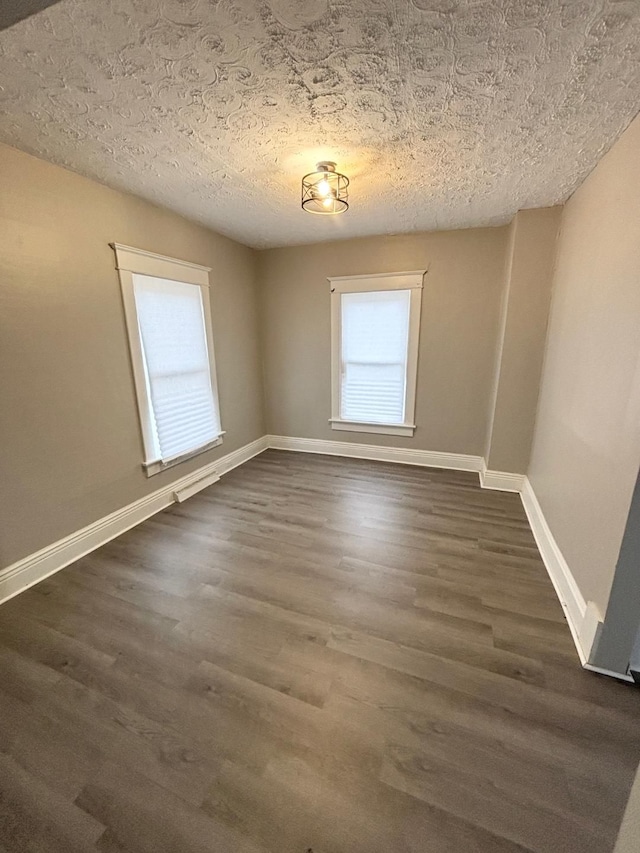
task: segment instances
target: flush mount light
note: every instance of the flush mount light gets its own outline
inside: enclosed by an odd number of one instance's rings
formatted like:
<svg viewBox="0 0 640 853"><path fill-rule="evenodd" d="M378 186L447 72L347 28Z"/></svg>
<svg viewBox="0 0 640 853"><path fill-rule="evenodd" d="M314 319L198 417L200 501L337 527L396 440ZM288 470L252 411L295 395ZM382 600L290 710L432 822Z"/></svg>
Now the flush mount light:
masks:
<svg viewBox="0 0 640 853"><path fill-rule="evenodd" d="M348 191L349 179L344 175L336 172L336 163L329 161L324 161L317 164L316 171L305 175L302 180L302 208L308 212L323 215L332 215L344 212L348 209Z"/></svg>

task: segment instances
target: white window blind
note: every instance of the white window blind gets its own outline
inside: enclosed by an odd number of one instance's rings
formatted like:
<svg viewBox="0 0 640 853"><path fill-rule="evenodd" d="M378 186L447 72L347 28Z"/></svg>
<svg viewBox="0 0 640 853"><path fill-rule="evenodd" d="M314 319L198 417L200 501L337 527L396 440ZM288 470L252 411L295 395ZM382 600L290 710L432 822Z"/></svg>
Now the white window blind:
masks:
<svg viewBox="0 0 640 853"><path fill-rule="evenodd" d="M340 418L350 421L385 424L402 424L405 420L405 409L411 297L411 290L370 291L341 293L341 355Z"/></svg>
<svg viewBox="0 0 640 853"><path fill-rule="evenodd" d="M153 422L152 429L157 459L167 462L194 451L216 440L221 432L219 411L212 386L211 371L201 287L197 285L133 273L133 287L147 387Z"/></svg>
<svg viewBox="0 0 640 853"><path fill-rule="evenodd" d="M405 272L330 277L331 309L331 427L335 430L390 435L413 436L416 427L415 420L421 304L425 269Z"/></svg>

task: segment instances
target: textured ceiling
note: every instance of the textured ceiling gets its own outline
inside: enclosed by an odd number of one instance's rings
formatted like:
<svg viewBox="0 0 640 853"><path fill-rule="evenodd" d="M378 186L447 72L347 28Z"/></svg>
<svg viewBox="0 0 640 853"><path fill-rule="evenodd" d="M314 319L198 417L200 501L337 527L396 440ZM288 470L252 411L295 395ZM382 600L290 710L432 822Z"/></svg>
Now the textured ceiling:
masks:
<svg viewBox="0 0 640 853"><path fill-rule="evenodd" d="M315 0L66 0L0 34L0 140L168 207L252 246L263 247L346 237L505 223L517 209L550 205L565 200L640 108L640 2L634 0ZM351 177L351 210L339 217L313 217L299 210L300 177L320 159L333 159Z"/></svg>

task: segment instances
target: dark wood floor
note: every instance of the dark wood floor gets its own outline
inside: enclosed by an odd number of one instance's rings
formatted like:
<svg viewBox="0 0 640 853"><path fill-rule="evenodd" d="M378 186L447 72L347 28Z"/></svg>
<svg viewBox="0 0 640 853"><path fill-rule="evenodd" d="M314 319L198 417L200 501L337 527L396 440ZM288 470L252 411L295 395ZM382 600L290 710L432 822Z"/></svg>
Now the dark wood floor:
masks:
<svg viewBox="0 0 640 853"><path fill-rule="evenodd" d="M176 505L0 608L0 851L103 851L110 853L258 853L501 853L605 853L611 851L640 750L640 691L580 669L570 635L516 495L481 490L474 474L269 451L183 504Z"/></svg>

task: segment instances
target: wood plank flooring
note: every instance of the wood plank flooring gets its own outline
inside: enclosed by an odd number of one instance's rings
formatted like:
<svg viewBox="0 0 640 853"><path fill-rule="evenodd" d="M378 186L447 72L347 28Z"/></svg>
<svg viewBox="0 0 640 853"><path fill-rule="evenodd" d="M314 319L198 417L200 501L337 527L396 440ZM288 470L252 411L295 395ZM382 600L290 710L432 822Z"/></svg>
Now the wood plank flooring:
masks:
<svg viewBox="0 0 640 853"><path fill-rule="evenodd" d="M640 691L582 670L517 495L480 490L475 474L297 454L269 450L183 504L176 505L0 607L0 851L138 853L520 853L610 853L640 753Z"/></svg>

